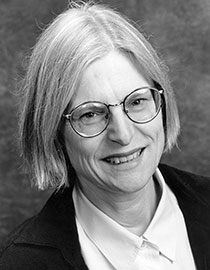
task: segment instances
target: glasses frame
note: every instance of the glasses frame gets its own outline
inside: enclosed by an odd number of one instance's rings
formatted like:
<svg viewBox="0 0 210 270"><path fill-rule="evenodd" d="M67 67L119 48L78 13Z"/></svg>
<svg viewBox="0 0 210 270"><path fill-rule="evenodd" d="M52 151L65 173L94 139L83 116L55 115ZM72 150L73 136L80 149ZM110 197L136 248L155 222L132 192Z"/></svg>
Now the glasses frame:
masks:
<svg viewBox="0 0 210 270"><path fill-rule="evenodd" d="M112 104L108 104L98 101L89 101L82 103L78 105L69 112L71 113L66 114L62 114L66 121L67 120L69 121L70 125L75 132L82 137L89 138L95 137L99 135L104 132L109 124L110 120L111 116L110 118L111 113L109 108L111 107L115 107L123 105L123 110L126 116L133 122L139 124L144 124L150 122L155 118L156 118L160 111L164 103L163 101L164 95L164 89L159 89L152 87L148 87L150 86L146 87L141 87L134 90L127 95L125 97L120 103ZM101 131L96 133L92 135L87 135L81 132L77 131L73 124L72 123L71 118L73 113L76 109L82 105L85 105L89 103L93 103L102 104L106 106L108 110L109 115L108 120L105 126ZM128 113L125 107L125 102L128 97L137 91L143 89L147 89L157 91L160 95L160 104L154 116L149 119L145 121L136 121L131 118Z"/></svg>

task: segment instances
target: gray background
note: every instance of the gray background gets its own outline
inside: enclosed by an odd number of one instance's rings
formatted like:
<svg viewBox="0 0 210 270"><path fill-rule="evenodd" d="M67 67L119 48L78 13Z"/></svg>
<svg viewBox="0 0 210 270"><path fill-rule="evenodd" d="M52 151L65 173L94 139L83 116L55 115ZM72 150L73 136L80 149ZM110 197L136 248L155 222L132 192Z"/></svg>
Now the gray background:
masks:
<svg viewBox="0 0 210 270"><path fill-rule="evenodd" d="M179 149L175 149L163 159L167 163L192 172L210 176L210 82L210 0L114 0L102 2L117 8L139 24L149 37L150 41L169 66L171 79L177 99L180 113L182 127L179 139ZM20 80L24 74L26 54L28 55L43 27L65 8L67 4L67 0L0 0L0 241L5 235L26 218L37 213L52 191L41 192L31 187L29 179L23 172L17 146L17 140L18 100L15 94Z"/></svg>

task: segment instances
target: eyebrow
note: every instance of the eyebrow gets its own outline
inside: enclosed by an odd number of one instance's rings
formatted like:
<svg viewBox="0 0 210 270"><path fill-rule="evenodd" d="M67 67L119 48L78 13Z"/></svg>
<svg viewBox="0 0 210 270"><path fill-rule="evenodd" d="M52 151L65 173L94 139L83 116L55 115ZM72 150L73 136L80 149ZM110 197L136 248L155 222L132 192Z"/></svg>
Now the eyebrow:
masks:
<svg viewBox="0 0 210 270"><path fill-rule="evenodd" d="M70 112L81 105L85 104L86 103L96 102L108 105L114 106L114 105L122 103L131 93L137 90L145 90L144 94L148 88L155 88L155 87L150 85L146 85L144 86L143 86L135 88L132 90L120 100L118 102L112 103L108 103L103 101L97 100L86 100L79 103L73 106L72 107L73 103L74 102L70 102L68 106L67 107L67 111Z"/></svg>

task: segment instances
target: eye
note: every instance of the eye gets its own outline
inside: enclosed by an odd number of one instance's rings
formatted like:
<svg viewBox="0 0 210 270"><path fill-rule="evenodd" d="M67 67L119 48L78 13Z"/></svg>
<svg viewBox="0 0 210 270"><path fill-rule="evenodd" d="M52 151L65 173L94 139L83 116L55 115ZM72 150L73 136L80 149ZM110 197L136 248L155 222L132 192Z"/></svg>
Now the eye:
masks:
<svg viewBox="0 0 210 270"><path fill-rule="evenodd" d="M131 102L131 105L135 106L139 105L143 105L141 104L147 99L143 98L137 98Z"/></svg>
<svg viewBox="0 0 210 270"><path fill-rule="evenodd" d="M139 107L137 108L144 106L145 104L148 100L146 97L141 96L137 95L139 96L133 97L129 100L128 99L127 106L131 108L134 107Z"/></svg>
<svg viewBox="0 0 210 270"><path fill-rule="evenodd" d="M87 112L80 116L80 119L85 118L90 119L96 117L98 114L95 112L90 112L92 111L88 112Z"/></svg>
<svg viewBox="0 0 210 270"><path fill-rule="evenodd" d="M81 113L78 118L78 121L80 121L84 124L93 124L97 123L101 121L103 121L103 120L106 116L107 112L102 109L94 107L96 108L88 110L82 111L81 112Z"/></svg>
<svg viewBox="0 0 210 270"><path fill-rule="evenodd" d="M87 125L91 125L99 123L102 121L105 121L107 114L109 114L107 107L103 104L98 102L89 102L82 104L73 110L71 117L72 122L79 122L82 124Z"/></svg>

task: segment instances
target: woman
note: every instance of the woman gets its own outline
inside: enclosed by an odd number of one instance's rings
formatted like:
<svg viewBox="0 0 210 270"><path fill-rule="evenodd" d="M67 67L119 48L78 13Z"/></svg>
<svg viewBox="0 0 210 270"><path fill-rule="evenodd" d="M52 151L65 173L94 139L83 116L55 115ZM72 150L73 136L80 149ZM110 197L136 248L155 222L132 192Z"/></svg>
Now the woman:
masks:
<svg viewBox="0 0 210 270"><path fill-rule="evenodd" d="M105 270L114 269L191 269L210 269L210 256L209 241L210 237L209 200L209 179L187 173L159 163L163 153L169 150L175 145L179 130L179 120L173 92L167 76L167 69L143 35L126 19L116 12L107 7L87 3L73 6L56 18L43 33L33 51L24 83L23 94L23 107L20 125L23 153L37 186L42 190L53 186L56 190L39 214L24 223L9 237L2 250L0 262L1 269L101 269Z"/></svg>

